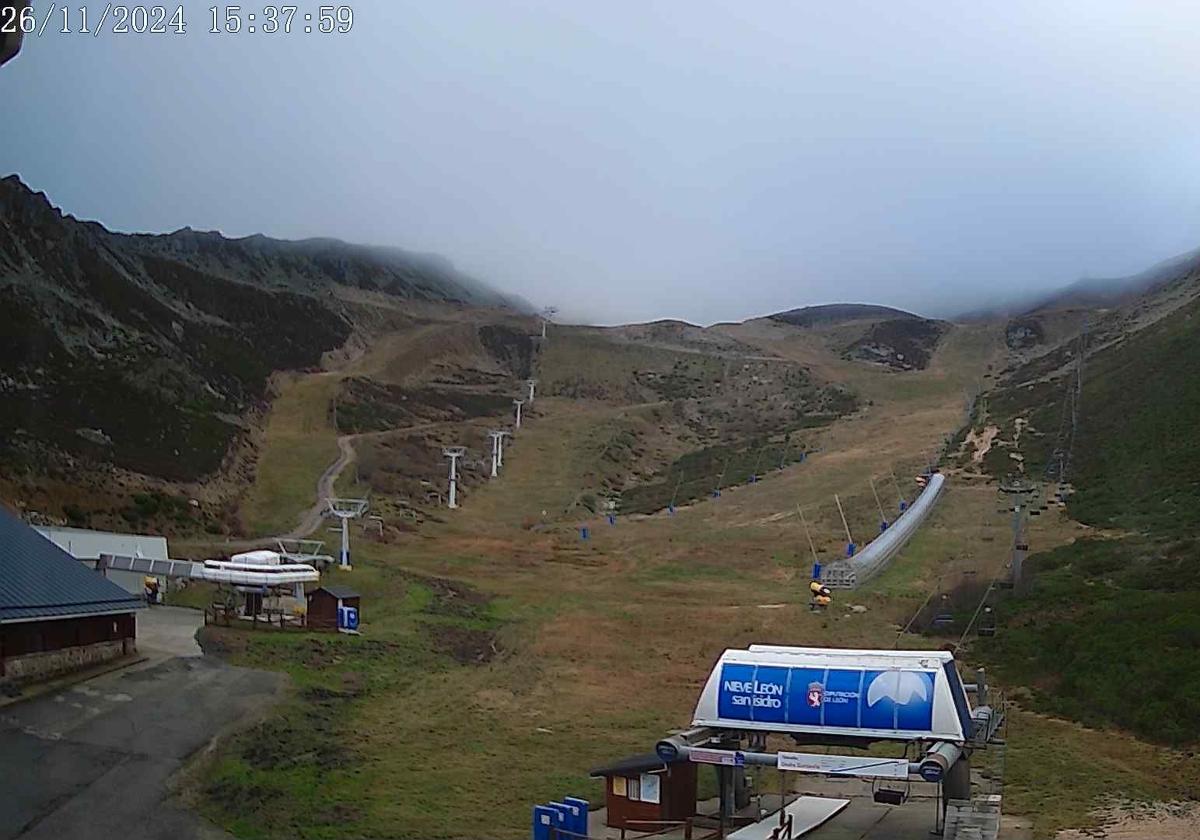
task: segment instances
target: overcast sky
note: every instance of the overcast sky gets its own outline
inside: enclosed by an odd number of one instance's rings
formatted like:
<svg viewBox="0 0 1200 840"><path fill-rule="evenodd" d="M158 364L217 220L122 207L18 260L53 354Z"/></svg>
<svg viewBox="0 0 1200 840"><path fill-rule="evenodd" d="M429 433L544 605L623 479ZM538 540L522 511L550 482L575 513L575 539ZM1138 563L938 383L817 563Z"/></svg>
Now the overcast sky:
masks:
<svg viewBox="0 0 1200 840"><path fill-rule="evenodd" d="M491 0L356 0L351 34L208 34L208 3L187 3L188 35L43 34L0 72L0 173L16 172L67 211L124 231L168 231L182 226L292 238L320 235L441 253L478 277L580 321L612 322L677 317L705 324L832 300L880 302L942 316L1011 294L1060 286L1081 276L1125 275L1200 244L1200 4L1193 2L778 2Z"/></svg>

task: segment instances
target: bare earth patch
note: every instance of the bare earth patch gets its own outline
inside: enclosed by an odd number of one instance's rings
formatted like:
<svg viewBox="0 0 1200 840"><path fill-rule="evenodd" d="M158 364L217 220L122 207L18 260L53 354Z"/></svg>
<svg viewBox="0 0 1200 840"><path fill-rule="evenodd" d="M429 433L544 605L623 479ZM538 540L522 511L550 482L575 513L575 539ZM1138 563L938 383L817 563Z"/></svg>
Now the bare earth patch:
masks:
<svg viewBox="0 0 1200 840"><path fill-rule="evenodd" d="M987 427L977 435L974 429L969 432L965 442L967 446L973 446L972 461L977 464L981 463L990 450L995 439L1000 431L998 426L992 425Z"/></svg>
<svg viewBox="0 0 1200 840"><path fill-rule="evenodd" d="M1089 829L1072 829L1061 831L1056 836L1057 840L1192 840L1200 836L1200 803L1157 802L1132 804L1108 808L1099 815L1100 823L1097 827Z"/></svg>

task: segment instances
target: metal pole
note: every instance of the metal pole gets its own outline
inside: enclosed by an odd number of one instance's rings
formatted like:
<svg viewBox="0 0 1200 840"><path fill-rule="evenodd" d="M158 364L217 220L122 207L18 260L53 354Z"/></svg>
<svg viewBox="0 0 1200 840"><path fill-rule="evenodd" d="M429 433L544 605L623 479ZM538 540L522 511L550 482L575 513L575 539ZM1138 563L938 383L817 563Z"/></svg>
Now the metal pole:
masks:
<svg viewBox="0 0 1200 840"><path fill-rule="evenodd" d="M760 464L766 448L766 444L758 451L751 475L752 480L757 480L757 475Z"/></svg>
<svg viewBox="0 0 1200 840"><path fill-rule="evenodd" d="M449 486L449 501L448 506L451 510L457 508L456 495L456 466L457 456L451 454L450 459Z"/></svg>
<svg viewBox="0 0 1200 840"><path fill-rule="evenodd" d="M726 474L727 467L730 455L729 457L728 455L723 464L720 474L718 475L717 484L714 490L714 496L718 496L722 487L725 474Z"/></svg>
<svg viewBox="0 0 1200 840"><path fill-rule="evenodd" d="M841 502L839 496L835 492L835 500L844 528L848 543L852 544L854 541L851 535Z"/></svg>
<svg viewBox="0 0 1200 840"><path fill-rule="evenodd" d="M683 473L681 471L678 477L673 493L670 504L670 507L673 511L677 500L677 495L683 479Z"/></svg>
<svg viewBox="0 0 1200 840"><path fill-rule="evenodd" d="M806 519L803 513L802 507L798 505L798 511L810 548L811 553L813 558L814 566L819 563L818 557Z"/></svg>
<svg viewBox="0 0 1200 840"><path fill-rule="evenodd" d="M341 554L340 563L342 567L349 568L351 564L349 541L348 517L340 516L342 529L341 540Z"/></svg>
<svg viewBox="0 0 1200 840"><path fill-rule="evenodd" d="M892 469L890 474L898 496L899 502L902 506L906 504L906 500L897 479L895 475L894 469Z"/></svg>
<svg viewBox="0 0 1200 840"><path fill-rule="evenodd" d="M875 501L876 501L882 524L887 522L887 517L884 512L875 486L872 478L869 478L869 481Z"/></svg>

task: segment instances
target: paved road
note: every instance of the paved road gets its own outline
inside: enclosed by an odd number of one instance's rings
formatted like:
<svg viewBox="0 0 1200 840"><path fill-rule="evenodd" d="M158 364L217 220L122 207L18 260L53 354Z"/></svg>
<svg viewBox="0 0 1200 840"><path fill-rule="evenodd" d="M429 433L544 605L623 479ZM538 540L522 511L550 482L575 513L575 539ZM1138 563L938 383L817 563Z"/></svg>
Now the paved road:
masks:
<svg viewBox="0 0 1200 840"><path fill-rule="evenodd" d="M67 840L99 838L185 840L226 836L172 800L171 779L190 756L233 725L243 725L272 705L283 685L282 675L232 667L205 657L178 657L112 673L0 710L0 838Z"/></svg>
<svg viewBox="0 0 1200 840"><path fill-rule="evenodd" d="M153 660L168 659L175 656L202 656L202 650L194 637L204 623L204 615L201 610L170 606L156 605L137 612L137 636L139 653Z"/></svg>

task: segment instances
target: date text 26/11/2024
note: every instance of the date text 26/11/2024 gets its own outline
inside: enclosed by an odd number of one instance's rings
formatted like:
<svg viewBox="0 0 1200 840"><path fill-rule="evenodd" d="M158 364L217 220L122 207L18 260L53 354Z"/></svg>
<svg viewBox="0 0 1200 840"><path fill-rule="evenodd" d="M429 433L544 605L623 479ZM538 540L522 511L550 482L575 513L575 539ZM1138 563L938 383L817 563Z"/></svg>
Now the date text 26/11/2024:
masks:
<svg viewBox="0 0 1200 840"><path fill-rule="evenodd" d="M199 29L211 34L300 33L346 34L354 27L354 8L346 5L322 5L309 9L293 5L266 5L259 7L231 6L208 6L202 23L195 27L185 6L106 4L59 5L51 2L41 7L12 5L0 7L0 33L22 33L26 35L67 34L182 34Z"/></svg>

